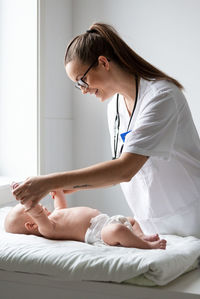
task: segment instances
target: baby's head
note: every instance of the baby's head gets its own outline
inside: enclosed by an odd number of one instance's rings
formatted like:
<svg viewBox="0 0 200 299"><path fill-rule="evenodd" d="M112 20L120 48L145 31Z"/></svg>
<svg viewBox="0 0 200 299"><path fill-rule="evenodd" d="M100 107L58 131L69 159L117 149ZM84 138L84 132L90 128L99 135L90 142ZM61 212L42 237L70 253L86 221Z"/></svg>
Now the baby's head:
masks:
<svg viewBox="0 0 200 299"><path fill-rule="evenodd" d="M25 210L24 206L20 204L18 204L10 210L5 219L4 225L6 232L20 234L28 234L41 235L38 230L38 226L37 225L32 218Z"/></svg>

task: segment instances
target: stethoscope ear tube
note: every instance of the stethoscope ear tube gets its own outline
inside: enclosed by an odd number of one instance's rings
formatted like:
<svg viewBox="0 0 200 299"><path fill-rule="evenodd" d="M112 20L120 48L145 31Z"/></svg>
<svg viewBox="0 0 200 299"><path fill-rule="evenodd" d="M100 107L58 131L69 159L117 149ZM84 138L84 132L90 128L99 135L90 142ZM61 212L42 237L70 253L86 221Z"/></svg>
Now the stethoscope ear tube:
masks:
<svg viewBox="0 0 200 299"><path fill-rule="evenodd" d="M114 128L114 157L112 157L112 160L116 159L117 157L118 142L119 138L120 120L119 109L119 94L117 94L116 103L116 114ZM129 130L130 124L134 113L136 108L138 97L138 78L137 75L135 79L136 81L136 94L135 101L134 105L133 110L130 117L128 126L126 132L130 131ZM124 142L120 150L119 155L120 156L122 152L124 144Z"/></svg>
<svg viewBox="0 0 200 299"><path fill-rule="evenodd" d="M118 105L119 98L119 94L117 94L116 105L116 114L115 118L114 131L114 157L112 158L113 160L116 159L117 153L118 144L119 136L120 121L119 110L119 103Z"/></svg>

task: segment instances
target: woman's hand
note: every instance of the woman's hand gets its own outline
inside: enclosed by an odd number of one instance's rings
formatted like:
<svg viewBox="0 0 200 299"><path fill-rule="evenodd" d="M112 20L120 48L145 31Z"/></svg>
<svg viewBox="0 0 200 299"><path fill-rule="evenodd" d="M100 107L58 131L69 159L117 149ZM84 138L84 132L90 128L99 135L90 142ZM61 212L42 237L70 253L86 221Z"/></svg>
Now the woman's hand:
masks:
<svg viewBox="0 0 200 299"><path fill-rule="evenodd" d="M44 197L49 193L48 180L47 176L43 176L31 177L29 178L19 185L18 184L13 185L13 195L15 196L16 200L20 201L22 204L26 204L27 206L33 207ZM29 201L32 205L28 205Z"/></svg>

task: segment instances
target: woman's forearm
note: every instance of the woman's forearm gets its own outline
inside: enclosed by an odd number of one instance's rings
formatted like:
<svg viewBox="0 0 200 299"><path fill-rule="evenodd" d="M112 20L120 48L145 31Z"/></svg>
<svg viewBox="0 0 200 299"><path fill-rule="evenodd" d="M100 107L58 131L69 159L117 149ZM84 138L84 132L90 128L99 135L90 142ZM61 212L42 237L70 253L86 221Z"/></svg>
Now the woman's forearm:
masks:
<svg viewBox="0 0 200 299"><path fill-rule="evenodd" d="M13 195L23 204L27 204L29 209L34 206L44 197L51 191L58 189L63 189L65 194L68 189L70 194L74 190L87 189L91 189L105 187L128 181L135 175L147 160L149 158L144 156L130 153L123 153L119 159L101 163L82 169L67 172L57 173L30 178L29 178L18 186L13 190Z"/></svg>
<svg viewBox="0 0 200 299"><path fill-rule="evenodd" d="M49 187L56 189L91 189L105 187L129 181L139 169L140 169L147 159L146 157L134 154L124 153L121 158L115 160L104 162L82 169L59 173L55 173L48 175L48 179L47 177Z"/></svg>
<svg viewBox="0 0 200 299"><path fill-rule="evenodd" d="M121 175L119 162L117 160L105 162L98 164L86 168L65 172L59 173L55 173L48 175L48 183L50 187L54 186L54 189L62 188L63 189L90 189L109 186L115 184L119 183L124 180Z"/></svg>

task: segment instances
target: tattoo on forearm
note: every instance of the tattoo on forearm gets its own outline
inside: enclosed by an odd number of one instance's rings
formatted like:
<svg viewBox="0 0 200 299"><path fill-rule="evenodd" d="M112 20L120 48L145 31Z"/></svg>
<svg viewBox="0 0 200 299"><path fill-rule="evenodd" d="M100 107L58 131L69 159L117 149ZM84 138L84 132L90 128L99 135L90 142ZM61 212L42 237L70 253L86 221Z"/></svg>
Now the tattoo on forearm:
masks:
<svg viewBox="0 0 200 299"><path fill-rule="evenodd" d="M82 185L77 185L73 186L74 189L79 188L83 188L92 187L92 185L86 184Z"/></svg>

